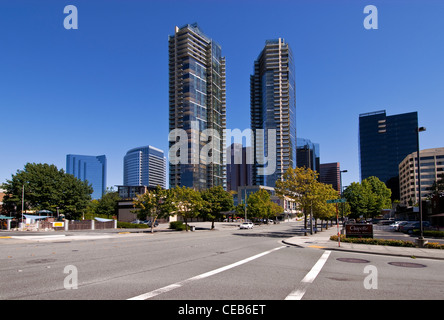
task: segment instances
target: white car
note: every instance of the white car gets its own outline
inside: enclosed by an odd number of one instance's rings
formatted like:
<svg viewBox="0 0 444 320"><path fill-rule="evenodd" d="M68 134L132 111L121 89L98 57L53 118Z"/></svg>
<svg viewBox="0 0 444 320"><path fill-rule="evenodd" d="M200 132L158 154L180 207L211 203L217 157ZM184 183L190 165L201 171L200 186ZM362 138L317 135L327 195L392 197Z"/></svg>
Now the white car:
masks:
<svg viewBox="0 0 444 320"><path fill-rule="evenodd" d="M245 222L240 225L240 229L253 229L253 223L249 222Z"/></svg>
<svg viewBox="0 0 444 320"><path fill-rule="evenodd" d="M407 221L397 221L395 222L389 226L392 231L399 231L400 226L407 223Z"/></svg>

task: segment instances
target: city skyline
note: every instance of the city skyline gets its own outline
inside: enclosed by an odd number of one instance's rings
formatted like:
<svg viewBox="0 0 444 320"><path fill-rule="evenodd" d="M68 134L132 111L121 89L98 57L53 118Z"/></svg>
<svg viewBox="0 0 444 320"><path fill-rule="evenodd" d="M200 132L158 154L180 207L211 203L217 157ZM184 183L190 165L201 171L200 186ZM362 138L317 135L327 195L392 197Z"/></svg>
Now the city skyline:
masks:
<svg viewBox="0 0 444 320"><path fill-rule="evenodd" d="M0 54L4 63L0 78L0 103L3 111L3 147L0 170L0 184L29 162L50 163L62 169L66 154L106 154L108 161L108 187L122 184L122 158L132 145L152 145L168 151L168 106L167 37L176 25L198 22L204 32L221 43L227 61L227 128L244 130L249 127L249 77L252 72L252 64L266 39L285 38L293 47L296 70L297 135L318 142L322 148L321 163L338 162L349 172L343 175L343 186L359 180L358 133L358 114L385 109L390 115L418 111L419 125L428 129L421 137L421 149L441 147L440 137L444 135L440 120L443 114L443 64L440 58L444 52L443 44L436 40L443 25L441 18L444 6L437 2L410 2L406 5L399 1L374 1L380 16L378 30L366 30L362 24L364 18L363 9L368 3L339 1L332 4L320 1L315 3L278 1L215 2L210 5L195 1L170 5L156 1L133 4L95 1L78 3L79 30L63 29L63 5L53 0L37 5L28 0L0 5L0 35L6 47ZM216 8L221 13L216 17L206 14ZM118 115L122 111L134 115L127 119ZM142 17L148 12L150 20L148 25ZM249 37L236 36L235 30ZM131 132L131 141L124 133ZM240 14L248 11L255 13L250 15ZM186 7L198 3L202 6ZM71 139L74 131L77 139ZM257 23L262 17L264 24Z"/></svg>

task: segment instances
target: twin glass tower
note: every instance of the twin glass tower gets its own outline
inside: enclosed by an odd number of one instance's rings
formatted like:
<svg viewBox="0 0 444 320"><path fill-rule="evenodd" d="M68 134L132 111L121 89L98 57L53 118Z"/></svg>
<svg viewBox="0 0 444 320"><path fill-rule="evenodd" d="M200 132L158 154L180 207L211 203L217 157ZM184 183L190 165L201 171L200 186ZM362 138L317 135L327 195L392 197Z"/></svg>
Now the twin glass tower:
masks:
<svg viewBox="0 0 444 320"><path fill-rule="evenodd" d="M222 55L221 46L204 34L197 24L188 24L180 28L176 26L174 35L169 36L169 130L181 129L188 134L188 148L171 151L180 138L169 140L170 149L169 182L170 187L185 186L200 190L218 186L226 187L226 143L225 139L226 119L226 90L225 59ZM296 120L294 64L290 46L282 39L266 41L265 47L254 64L254 73L251 77L251 128L253 133L252 146L254 147L253 184L275 187L275 181L290 167L296 167ZM272 174L262 175L258 174L258 169L268 164L262 160L271 158L275 163L275 169ZM202 158L201 153L210 140L212 144L212 163L207 163L198 160ZM214 130L219 138L208 138L201 133L208 129ZM184 163L171 163L172 156L188 160ZM272 141L268 140L268 130L276 130ZM268 145L273 145L275 152L267 155ZM193 136L198 137L197 146L193 147ZM257 129L263 129L259 135L255 134ZM187 152L186 157L179 152Z"/></svg>

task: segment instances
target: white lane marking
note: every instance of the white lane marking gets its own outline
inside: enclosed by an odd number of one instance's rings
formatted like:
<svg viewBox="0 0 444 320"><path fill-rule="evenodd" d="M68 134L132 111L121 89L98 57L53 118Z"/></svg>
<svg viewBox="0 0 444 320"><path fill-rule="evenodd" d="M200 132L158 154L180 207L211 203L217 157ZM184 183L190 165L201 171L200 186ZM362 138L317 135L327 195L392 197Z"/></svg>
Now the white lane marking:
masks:
<svg viewBox="0 0 444 320"><path fill-rule="evenodd" d="M331 252L332 251L325 251L321 257L307 274L301 281L301 283L300 287L289 294L285 299L286 300L301 300L309 286L315 279L323 267L327 260Z"/></svg>
<svg viewBox="0 0 444 320"><path fill-rule="evenodd" d="M160 294L176 289L184 285L193 281L200 280L230 269L241 265L261 257L266 255L270 253L281 249L287 246L281 246L261 253L253 256L234 263L211 271L201 274L179 282L157 289L153 291L130 298L127 300L144 300L149 299Z"/></svg>

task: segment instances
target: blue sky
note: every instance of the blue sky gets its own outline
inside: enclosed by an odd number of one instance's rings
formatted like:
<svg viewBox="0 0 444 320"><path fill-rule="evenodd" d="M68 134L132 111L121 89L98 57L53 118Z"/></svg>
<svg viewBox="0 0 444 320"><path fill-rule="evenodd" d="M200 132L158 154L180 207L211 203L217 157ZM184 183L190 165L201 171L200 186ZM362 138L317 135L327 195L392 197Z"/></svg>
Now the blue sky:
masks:
<svg viewBox="0 0 444 320"><path fill-rule="evenodd" d="M297 135L320 144L321 163L340 162L341 168L349 171L343 175L344 186L359 180L358 119L360 113L384 110L390 115L418 110L420 124L428 129L421 136L421 148L444 147L444 18L444 2L428 0L376 1L364 0L337 1L255 0L199 0L165 1L137 0L68 0L46 1L0 0L0 109L1 115L0 184L29 162L50 163L65 169L66 154L106 155L108 162L108 187L122 184L123 158L128 149L149 144L168 152L168 35L173 34L175 26L197 22L204 32L220 44L227 61L227 128L244 130L250 126L250 105L249 78L253 70L253 63L262 49L267 39L284 38L293 49L296 74ZM65 30L63 8L69 4L77 6L79 25L77 30ZM378 10L378 30L366 30L363 25L365 5L374 4Z"/></svg>

